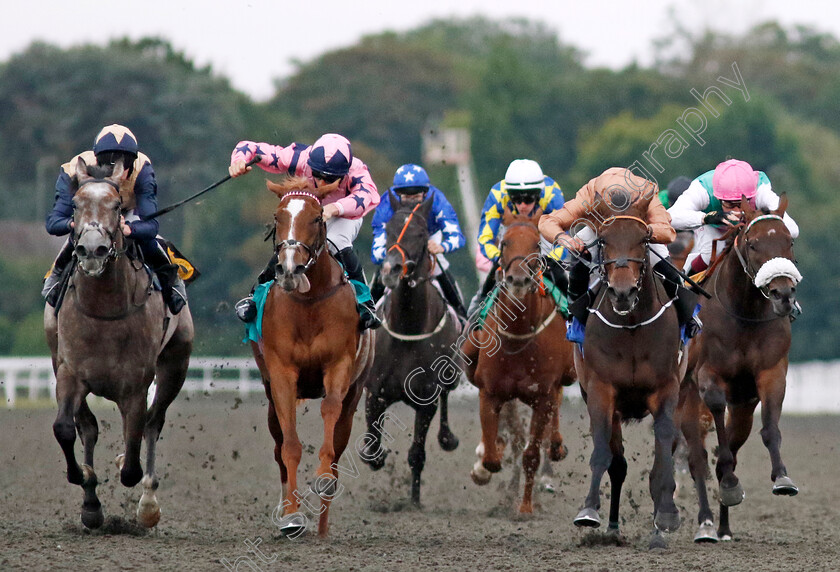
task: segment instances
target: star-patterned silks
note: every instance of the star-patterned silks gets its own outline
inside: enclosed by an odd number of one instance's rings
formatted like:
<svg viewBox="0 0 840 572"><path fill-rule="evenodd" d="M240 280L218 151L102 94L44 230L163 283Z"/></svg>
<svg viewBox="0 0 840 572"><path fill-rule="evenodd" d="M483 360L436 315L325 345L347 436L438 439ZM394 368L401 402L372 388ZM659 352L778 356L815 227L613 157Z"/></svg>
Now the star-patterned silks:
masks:
<svg viewBox="0 0 840 572"><path fill-rule="evenodd" d="M247 144L245 144L241 146L236 148L236 151L243 154L247 155L250 151L250 146Z"/></svg>
<svg viewBox="0 0 840 572"><path fill-rule="evenodd" d="M127 135L136 141L136 139L131 131L126 127L118 124L114 124L102 129L96 139L97 142L104 136L111 133L114 137L117 143L121 143L124 137Z"/></svg>
<svg viewBox="0 0 840 572"><path fill-rule="evenodd" d="M355 201L357 209L364 210L365 206L365 199L362 197L354 195L352 195L352 199Z"/></svg>
<svg viewBox="0 0 840 572"><path fill-rule="evenodd" d="M274 167L279 169L279 157L276 153L271 153L272 160L269 164L270 167Z"/></svg>

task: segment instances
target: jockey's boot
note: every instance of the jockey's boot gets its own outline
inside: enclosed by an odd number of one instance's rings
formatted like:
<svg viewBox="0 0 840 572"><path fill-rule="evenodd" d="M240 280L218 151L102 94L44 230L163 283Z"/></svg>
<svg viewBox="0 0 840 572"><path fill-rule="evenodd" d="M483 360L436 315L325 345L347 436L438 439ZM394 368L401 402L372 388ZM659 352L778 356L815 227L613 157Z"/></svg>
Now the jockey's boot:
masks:
<svg viewBox="0 0 840 572"><path fill-rule="evenodd" d="M257 317L257 309L256 304L253 299L253 295L255 291L256 285L263 284L275 278L275 269L278 261L276 252L274 252L264 270L258 276L257 284L251 288L249 295L237 302L234 307L237 317L244 322L251 322Z"/></svg>
<svg viewBox="0 0 840 572"><path fill-rule="evenodd" d="M702 323L694 313L697 303L697 294L682 286L683 280L674 266L670 263L670 259L662 259L654 265L653 270L664 277L663 284L668 296L672 298L676 296L675 305L680 327L685 326L685 336L689 339L695 336L702 328Z"/></svg>
<svg viewBox="0 0 840 572"><path fill-rule="evenodd" d="M73 246L72 242L68 237L58 254L47 277L45 279L41 293L49 305L55 307L61 288L62 276L65 270L72 259L73 251Z"/></svg>
<svg viewBox="0 0 840 572"><path fill-rule="evenodd" d="M372 299L375 304L381 299L385 292L385 286L382 282L379 267L374 275L370 289Z"/></svg>
<svg viewBox="0 0 840 572"><path fill-rule="evenodd" d="M337 252L335 256L342 265L348 277L354 285L356 291L357 307L360 317L359 327L361 330L378 328L382 323L375 313L375 306L366 283L362 267L358 257L352 247L347 247Z"/></svg>
<svg viewBox="0 0 840 572"><path fill-rule="evenodd" d="M568 307L569 313L579 321L583 325L585 325L589 314L588 310L591 303L589 292L590 269L583 258L589 258L590 254L586 251L576 258L569 273L568 286L568 296L569 302Z"/></svg>
<svg viewBox="0 0 840 572"><path fill-rule="evenodd" d="M179 313L187 303L187 299L186 290L184 282L178 275L178 266L174 264L167 264L155 269L155 272L161 284L161 291L163 299L172 314L175 315Z"/></svg>
<svg viewBox="0 0 840 572"><path fill-rule="evenodd" d="M446 301L453 308L460 319L465 322L468 314L463 304L460 293L454 280L448 270L443 270L440 274L434 277L440 287Z"/></svg>
<svg viewBox="0 0 840 572"><path fill-rule="evenodd" d="M547 266L545 272L547 276L555 286L561 290L565 294L567 294L569 289L569 278L568 273L559 262L550 257L546 257L545 260ZM557 312L561 312L561 308L559 305L555 307Z"/></svg>

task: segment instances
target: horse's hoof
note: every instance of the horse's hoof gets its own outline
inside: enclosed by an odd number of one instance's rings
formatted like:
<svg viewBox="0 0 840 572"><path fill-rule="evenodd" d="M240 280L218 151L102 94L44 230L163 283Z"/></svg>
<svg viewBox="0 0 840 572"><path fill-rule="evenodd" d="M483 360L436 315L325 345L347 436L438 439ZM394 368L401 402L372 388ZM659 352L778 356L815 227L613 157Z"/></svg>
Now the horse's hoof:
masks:
<svg viewBox="0 0 840 572"><path fill-rule="evenodd" d="M707 519L701 524L699 526L694 538L694 543L716 543L720 540L714 525L713 521Z"/></svg>
<svg viewBox="0 0 840 572"><path fill-rule="evenodd" d="M540 489L546 492L553 494L556 492L554 485L551 478L545 475L540 477Z"/></svg>
<svg viewBox="0 0 840 572"><path fill-rule="evenodd" d="M120 481L124 486L129 488L133 487L139 483L143 477L143 470L138 466L133 470L129 470L124 466L120 472Z"/></svg>
<svg viewBox="0 0 840 572"><path fill-rule="evenodd" d="M667 549L667 543L663 535L657 530L651 537L649 544L649 550L660 549Z"/></svg>
<svg viewBox="0 0 840 572"><path fill-rule="evenodd" d="M730 542L733 540L733 536L731 534L727 533L721 533L723 534L719 534L719 540L723 542Z"/></svg>
<svg viewBox="0 0 840 572"><path fill-rule="evenodd" d="M161 512L158 503L155 501L144 501L145 495L141 499L137 509L136 516L138 521L143 527L151 529L157 525L161 517Z"/></svg>
<svg viewBox="0 0 840 572"><path fill-rule="evenodd" d="M721 504L728 507L736 506L742 502L745 497L745 492L739 481L735 486L728 488L721 486L719 491Z"/></svg>
<svg viewBox="0 0 840 572"><path fill-rule="evenodd" d="M337 491L337 479L335 478L324 476L322 475L317 478L314 484L310 486L310 490L322 499L332 500Z"/></svg>
<svg viewBox="0 0 840 572"><path fill-rule="evenodd" d="M295 513L283 519L285 522L279 529L281 535L286 538L295 539L299 537L305 533L307 521L305 516L299 513Z"/></svg>
<svg viewBox="0 0 840 572"><path fill-rule="evenodd" d="M495 461L488 461L484 460L486 461L482 461L482 464L485 469L492 473L496 473L501 471L502 467L501 460Z"/></svg>
<svg viewBox="0 0 840 572"><path fill-rule="evenodd" d="M449 452L454 451L458 447L459 443L459 439L455 435L450 432L445 433L439 433L438 439L439 444L443 450Z"/></svg>
<svg viewBox="0 0 840 572"><path fill-rule="evenodd" d="M601 522L597 510L590 508L584 508L578 513L573 522L575 526L581 527L596 528L600 526Z"/></svg>
<svg viewBox="0 0 840 572"><path fill-rule="evenodd" d="M678 511L673 513L663 512L657 512L654 521L654 525L657 530L665 532L673 532L679 529L680 525L680 516Z"/></svg>
<svg viewBox="0 0 840 572"><path fill-rule="evenodd" d="M470 473L470 475L474 483L480 486L488 484L491 480L492 474L484 468L479 461L473 468Z"/></svg>
<svg viewBox="0 0 840 572"><path fill-rule="evenodd" d="M787 476L782 476L775 479L772 491L774 495L789 496L794 496L798 494L799 490L792 480Z"/></svg>
<svg viewBox="0 0 840 572"><path fill-rule="evenodd" d="M83 506L81 514L81 521L84 527L91 530L100 528L104 522L104 514L101 507L96 510L85 510Z"/></svg>
<svg viewBox="0 0 840 572"><path fill-rule="evenodd" d="M561 461L566 458L568 454L568 450L566 446L561 443L556 445L552 444L548 451L548 456L551 461L556 462Z"/></svg>

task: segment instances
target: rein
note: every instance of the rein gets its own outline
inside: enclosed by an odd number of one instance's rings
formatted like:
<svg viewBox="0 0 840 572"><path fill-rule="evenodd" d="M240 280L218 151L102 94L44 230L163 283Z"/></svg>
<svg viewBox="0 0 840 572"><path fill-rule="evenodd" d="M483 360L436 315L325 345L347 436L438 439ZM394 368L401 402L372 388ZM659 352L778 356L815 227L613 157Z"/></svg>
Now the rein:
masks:
<svg viewBox="0 0 840 572"><path fill-rule="evenodd" d="M415 214L426 223L425 218L417 212L423 203L416 204L406 219L397 240L392 246L388 248L387 253L396 249L402 258L402 271L399 277L400 280L406 279L413 273L417 266L415 262L415 267L410 274L408 271L408 263L410 260L407 253L400 243L415 215ZM427 281L433 272L436 264L436 258L430 254L431 264L430 275L421 279L412 279L409 285L412 288L425 281Z"/></svg>

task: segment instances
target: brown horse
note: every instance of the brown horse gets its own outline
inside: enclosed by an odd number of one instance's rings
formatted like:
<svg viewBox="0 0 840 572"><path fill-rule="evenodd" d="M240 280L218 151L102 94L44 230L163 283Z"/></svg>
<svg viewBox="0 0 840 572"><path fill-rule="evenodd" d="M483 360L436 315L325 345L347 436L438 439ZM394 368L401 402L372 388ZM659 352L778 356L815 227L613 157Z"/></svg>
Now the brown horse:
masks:
<svg viewBox="0 0 840 572"><path fill-rule="evenodd" d="M501 470L502 452L498 439L499 416L503 404L516 398L532 408L529 443L521 454L526 481L522 501L519 508L520 513L533 513L532 495L535 475L540 463L540 450L547 426L551 423L549 459L559 462L566 454L558 419L563 387L571 385L576 380L571 343L565 340L565 321L557 318L556 306L551 297L539 294L541 272L539 267L540 235L534 221L539 220L539 213L531 217L517 216L506 210L503 217L505 231L501 243L498 295L482 330L473 330L463 343L462 350L467 362L467 377L479 390L482 439L478 449L482 456L470 473L475 483L482 485L489 482L491 474Z"/></svg>
<svg viewBox="0 0 840 572"><path fill-rule="evenodd" d="M784 195L776 212L766 213L752 209L748 201L742 200L743 224L733 235L721 256L719 264L706 283L706 288L713 293L713 298L704 304L699 314L705 326L690 348L688 370L683 386L684 417L683 430L693 458L692 474L701 492L699 523L713 529L713 519L705 494L705 451L703 445L705 434L700 419L704 411L701 398L713 416L718 438L718 458L716 470L720 488L721 514L718 535L722 540L731 540L732 534L729 523L729 507L739 504L744 498L744 491L735 473L737 454L751 432L754 410L761 403L762 439L770 455L772 494L792 496L798 494L798 488L788 476L780 454L781 434L778 426L785 392L791 334L790 315L795 302L796 285L801 277L794 263L793 240L782 218L787 207L787 200Z"/></svg>
<svg viewBox="0 0 840 572"><path fill-rule="evenodd" d="M282 504L284 520L280 531L290 536L298 536L305 526L299 512L300 503L307 493L298 492L297 471L302 455L302 446L296 431L296 407L299 399L323 398L321 410L324 426L324 437L312 490L322 501L318 530L320 537L327 536L329 504L341 492L337 482L340 458L349 441L354 413L363 388L360 379L372 362L374 337L371 331L360 332L354 290L337 261L329 254L321 198L336 189L338 182L316 189L307 178L292 178L280 185L267 181L267 188L281 199L275 214L275 230L277 261L275 282L268 292L263 314L261 343L250 343L262 375L269 401L268 426L276 444L274 455L280 469L284 498Z"/></svg>
<svg viewBox="0 0 840 572"><path fill-rule="evenodd" d="M44 317L45 329L57 382L56 395L59 411L52 429L66 457L68 481L83 487L82 523L89 528L99 528L104 518L101 504L96 494L97 478L93 468L94 449L98 438L98 424L85 399L89 393L117 402L123 419L125 453L117 458L122 485L132 487L142 480L144 491L137 509L138 520L146 527L154 527L160 519L160 510L155 494L159 484L155 471L155 446L163 426L167 409L182 387L187 371L194 331L188 306L174 316L168 315L160 293L153 289L151 277L141 264L126 257L126 242L120 230L120 207L119 182L125 169L120 161L113 167L87 166L81 157L75 166L79 189L74 196L74 239L77 268L72 276L59 313L46 304ZM84 447L84 465L78 466L73 446L77 429ZM147 459L145 474L140 463L141 440L146 437ZM157 388L151 409L146 409L148 389L155 379Z"/></svg>
<svg viewBox="0 0 840 572"><path fill-rule="evenodd" d="M676 312L660 281L654 277L649 255L649 229L643 217L647 211L649 199L640 196L623 215L606 218L596 229L600 248L598 263L602 285L587 321L582 353L576 346L575 359L583 395L587 403L594 446L590 461L592 474L590 489L582 509L574 520L575 526L600 527L600 485L604 472L608 472L611 483L609 530L618 532L621 489L628 470L622 440L622 422L652 415L654 422L655 448L654 464L650 473L650 492L654 505L654 523L656 530L650 546L661 546L664 542L658 531L675 531L681 522L673 497L675 487L672 450L677 433L674 423L674 413L678 401L680 374L680 337ZM621 198L618 202L625 205L630 202Z"/></svg>

